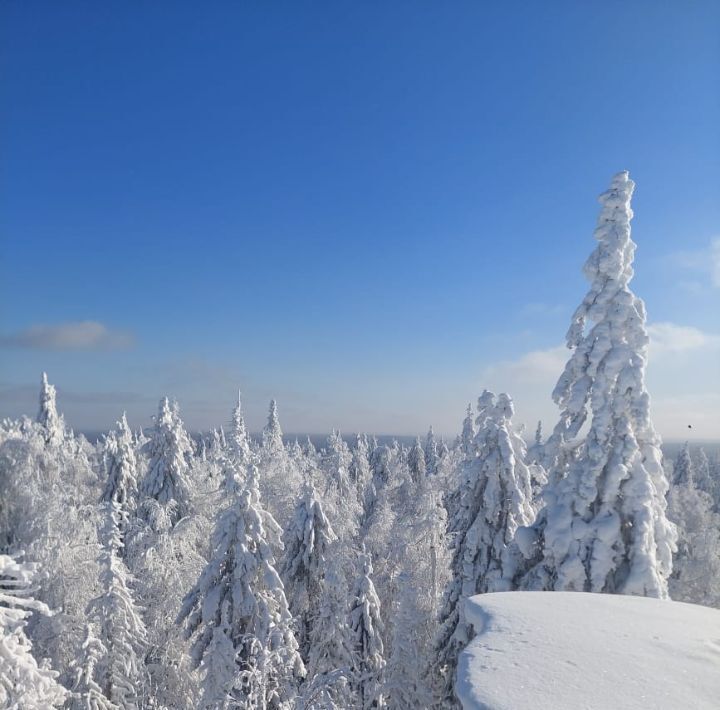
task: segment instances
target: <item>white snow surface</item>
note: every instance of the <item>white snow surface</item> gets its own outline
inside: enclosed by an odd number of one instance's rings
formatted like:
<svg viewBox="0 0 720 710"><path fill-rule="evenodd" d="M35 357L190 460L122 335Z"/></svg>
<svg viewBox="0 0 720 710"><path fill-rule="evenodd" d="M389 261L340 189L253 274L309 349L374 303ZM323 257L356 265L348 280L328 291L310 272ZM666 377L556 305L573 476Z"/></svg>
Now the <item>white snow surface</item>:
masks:
<svg viewBox="0 0 720 710"><path fill-rule="evenodd" d="M720 702L720 611L703 606L635 596L569 592L502 592L475 596L467 600L465 612L477 634L459 658L456 691L465 709L494 710L677 710L717 710Z"/></svg>

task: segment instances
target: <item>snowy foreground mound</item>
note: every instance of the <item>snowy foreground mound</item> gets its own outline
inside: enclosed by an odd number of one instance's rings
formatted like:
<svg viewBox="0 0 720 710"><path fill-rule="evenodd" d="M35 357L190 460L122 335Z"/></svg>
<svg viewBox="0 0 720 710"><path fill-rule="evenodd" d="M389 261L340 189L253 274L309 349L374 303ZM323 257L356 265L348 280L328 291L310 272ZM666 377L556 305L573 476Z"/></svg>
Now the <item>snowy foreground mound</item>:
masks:
<svg viewBox="0 0 720 710"><path fill-rule="evenodd" d="M565 592L512 592L479 595L467 600L466 612L477 634L460 657L456 689L465 709L518 710L615 710L660 709L715 710L720 706L720 611L702 606L631 596Z"/></svg>

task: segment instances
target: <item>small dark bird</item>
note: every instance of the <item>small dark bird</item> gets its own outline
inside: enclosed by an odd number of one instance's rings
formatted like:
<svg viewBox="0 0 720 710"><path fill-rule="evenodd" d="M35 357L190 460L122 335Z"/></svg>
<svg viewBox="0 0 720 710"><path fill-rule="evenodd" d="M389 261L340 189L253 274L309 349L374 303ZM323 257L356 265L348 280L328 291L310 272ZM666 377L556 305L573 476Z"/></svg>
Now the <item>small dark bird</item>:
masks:
<svg viewBox="0 0 720 710"><path fill-rule="evenodd" d="M688 425L688 428L691 429L692 427L692 425Z"/></svg>

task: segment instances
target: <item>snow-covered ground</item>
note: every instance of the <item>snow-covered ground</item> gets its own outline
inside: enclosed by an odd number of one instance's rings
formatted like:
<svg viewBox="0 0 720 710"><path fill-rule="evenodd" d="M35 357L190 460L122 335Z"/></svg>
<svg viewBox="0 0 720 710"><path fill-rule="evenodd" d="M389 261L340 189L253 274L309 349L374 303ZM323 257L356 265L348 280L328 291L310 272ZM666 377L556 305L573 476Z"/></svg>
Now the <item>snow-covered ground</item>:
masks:
<svg viewBox="0 0 720 710"><path fill-rule="evenodd" d="M666 710L716 710L720 705L720 611L696 605L631 596L564 592L511 592L477 595L467 601L467 614L477 634L460 657L456 689L465 709L518 710Z"/></svg>

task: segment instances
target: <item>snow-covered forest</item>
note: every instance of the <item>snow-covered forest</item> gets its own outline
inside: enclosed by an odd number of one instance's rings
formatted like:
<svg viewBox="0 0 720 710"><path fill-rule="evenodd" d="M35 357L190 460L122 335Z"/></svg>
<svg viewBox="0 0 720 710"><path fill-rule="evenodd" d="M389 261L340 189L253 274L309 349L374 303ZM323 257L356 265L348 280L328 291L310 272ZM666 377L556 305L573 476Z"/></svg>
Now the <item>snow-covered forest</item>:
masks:
<svg viewBox="0 0 720 710"><path fill-rule="evenodd" d="M601 211L584 271L589 285L569 323L567 363L551 395L560 413L526 441L509 393L468 392L475 402L458 415L458 437L445 441L430 430L409 446L360 433L350 439L333 430L322 447L282 436L281 403L270 402L266 427L258 437L247 432L241 401L211 433L188 433L177 401L163 397L151 430L141 430L120 411L117 426L93 445L64 421L54 387L43 373L37 414L0 426L0 707L22 710L57 707L78 709L281 708L454 708L458 656L473 637L463 601L480 593L510 591L569 591L637 595L720 607L720 460L686 444L675 461L663 460L660 437L653 427L645 376L648 342L644 302L630 289L635 245L630 236L632 180L622 171L600 197Z"/></svg>

